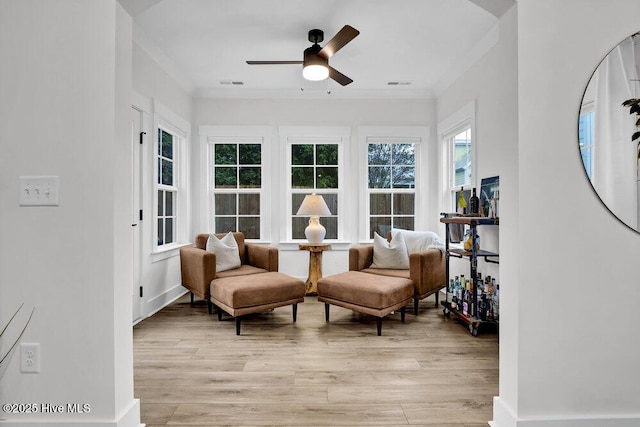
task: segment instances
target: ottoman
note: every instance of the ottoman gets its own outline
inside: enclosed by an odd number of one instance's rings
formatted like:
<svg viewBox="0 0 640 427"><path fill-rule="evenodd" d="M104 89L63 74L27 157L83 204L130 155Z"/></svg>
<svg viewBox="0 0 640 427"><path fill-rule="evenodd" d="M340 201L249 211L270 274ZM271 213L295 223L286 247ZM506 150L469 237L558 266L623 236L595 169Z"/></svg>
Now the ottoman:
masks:
<svg viewBox="0 0 640 427"><path fill-rule="evenodd" d="M325 316L327 323L329 319L329 306L332 304L377 317L377 334L381 335L382 318L394 311L399 309L401 313L401 321L405 322L405 306L412 301L414 290L414 285L411 279L406 278L386 276L365 273L358 271L349 271L320 279L317 286L318 300L325 303Z"/></svg>
<svg viewBox="0 0 640 427"><path fill-rule="evenodd" d="M218 308L218 321L222 318L222 310L235 317L236 323L236 334L240 335L242 317L248 314L262 312L274 308L287 305L293 305L293 321L296 322L297 310L297 303L304 302L305 290L305 282L278 272L267 272L263 273L241 276L236 276L214 279L210 285L210 302Z"/></svg>

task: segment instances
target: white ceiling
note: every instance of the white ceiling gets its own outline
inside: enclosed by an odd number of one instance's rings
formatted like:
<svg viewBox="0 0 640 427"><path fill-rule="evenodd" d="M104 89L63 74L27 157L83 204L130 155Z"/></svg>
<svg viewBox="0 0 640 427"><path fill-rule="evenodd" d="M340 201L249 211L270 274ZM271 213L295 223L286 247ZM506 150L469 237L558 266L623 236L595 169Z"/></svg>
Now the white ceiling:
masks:
<svg viewBox="0 0 640 427"><path fill-rule="evenodd" d="M430 98L442 90L490 48L497 41L497 18L512 6L515 0L119 0L134 19L134 41L150 55L192 96L231 98L301 97L390 98ZM333 81L309 82L302 78L300 65L247 65L245 60L302 60L303 50L311 45L307 38L308 30L317 28L325 32L324 46L346 23L359 30L361 34L330 58L330 65L355 81L344 88ZM407 85L389 86L389 81L411 82ZM220 84L228 81L242 81L243 85Z"/></svg>

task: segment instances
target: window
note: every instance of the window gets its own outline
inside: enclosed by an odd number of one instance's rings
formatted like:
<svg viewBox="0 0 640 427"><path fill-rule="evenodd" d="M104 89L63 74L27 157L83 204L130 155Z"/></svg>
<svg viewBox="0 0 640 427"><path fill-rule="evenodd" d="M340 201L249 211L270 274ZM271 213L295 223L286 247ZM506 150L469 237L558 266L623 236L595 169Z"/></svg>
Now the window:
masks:
<svg viewBox="0 0 640 427"><path fill-rule="evenodd" d="M308 217L298 217L296 214L306 194L314 193L322 195L331 213L331 217L323 217L320 221L326 229L325 239L338 239L338 192L340 188L339 167L340 147L338 143L319 140L312 141L296 141L290 145L290 159L291 217L292 239L305 239L304 231L308 223Z"/></svg>
<svg viewBox="0 0 640 427"><path fill-rule="evenodd" d="M375 232L384 237L391 228L399 228L413 230L415 226L416 166L416 144L403 142L368 142L367 147L367 186L369 221L369 238L373 238Z"/></svg>
<svg viewBox="0 0 640 427"><path fill-rule="evenodd" d="M213 191L214 233L225 233L231 231L241 231L247 239L261 239L261 212L262 166L262 144L258 141L253 142L213 142Z"/></svg>
<svg viewBox="0 0 640 427"><path fill-rule="evenodd" d="M589 179L593 179L592 174L593 152L594 146L593 142L594 120L594 115L593 111L585 110L583 107L579 119L579 126L578 130L580 151L584 167Z"/></svg>
<svg viewBox="0 0 640 427"><path fill-rule="evenodd" d="M156 213L157 223L156 233L157 239L157 246L159 247L171 244L177 242L177 211L176 207L178 198L178 180L177 153L178 137L166 129L158 128L158 140L156 157L157 161L157 209Z"/></svg>

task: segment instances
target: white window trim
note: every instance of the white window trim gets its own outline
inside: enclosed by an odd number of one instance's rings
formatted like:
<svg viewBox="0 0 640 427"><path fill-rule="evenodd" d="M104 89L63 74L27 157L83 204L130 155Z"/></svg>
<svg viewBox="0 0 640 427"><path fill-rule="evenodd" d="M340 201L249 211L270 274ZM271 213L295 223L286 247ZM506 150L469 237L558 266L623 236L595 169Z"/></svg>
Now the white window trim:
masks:
<svg viewBox="0 0 640 427"><path fill-rule="evenodd" d="M441 191L440 207L440 211L450 212L452 210L451 189L452 188L450 180L451 175L452 155L451 148L449 142L450 138L466 128L470 128L472 145L471 156L471 179L468 185L462 186L466 190L477 186L477 155L479 146L477 137L476 124L476 102L473 100L454 113L438 123L437 131L440 149L441 171L439 187Z"/></svg>
<svg viewBox="0 0 640 427"><path fill-rule="evenodd" d="M190 223L189 166L190 153L189 146L191 124L154 99L153 106L154 111L152 148L153 170L152 216L150 215L154 222L152 226L152 249L153 262L159 261L175 254L180 247L189 244L188 232ZM174 147L178 172L174 177L175 183L178 190L178 198L175 205L176 213L176 234L175 242L161 246L157 245L157 217L156 212L158 200L157 192L161 186L158 182L157 156L158 148L158 129L163 129L178 137L177 147Z"/></svg>
<svg viewBox="0 0 640 427"><path fill-rule="evenodd" d="M280 229L285 231L285 236L281 236L280 242L284 244L283 249L297 249L297 244L305 242L305 239L292 239L292 226L289 219L292 215L291 196L292 192L290 172L291 164L291 145L302 140L316 138L331 143L338 143L338 187L337 191L338 197L338 239L325 239L325 242L333 244L349 243L345 238L345 219L350 207L345 196L345 189L349 187L345 172L345 165L349 164L348 148L351 134L351 127L280 126L278 130L280 141L280 159L285 159L283 164L280 168L281 172L279 180L280 184L279 188L283 189L277 196L277 200L285 199L285 203L281 203L278 215L280 222Z"/></svg>
<svg viewBox="0 0 640 427"><path fill-rule="evenodd" d="M374 241L369 236L369 221L370 209L368 197L368 144L372 141L384 139L399 143L415 143L415 201L414 228L418 230L425 229L428 225L428 213L429 166L428 151L427 147L431 131L430 126L362 126L357 128L358 140L358 151L359 165L358 169L359 183L359 209L361 213L358 217L358 240L362 243L368 243Z"/></svg>
<svg viewBox="0 0 640 427"><path fill-rule="evenodd" d="M200 170L204 172L200 174L201 200L206 201L202 203L200 211L200 222L211 232L215 229L214 220L213 191L214 176L212 172L211 161L213 154L213 144L226 140L233 143L246 142L260 143L262 147L262 152L260 200L260 221L261 239L247 239L252 242L270 244L273 237L271 233L272 210L271 167L273 160L271 145L273 128L269 126L238 126L216 125L200 125L199 129L200 141Z"/></svg>

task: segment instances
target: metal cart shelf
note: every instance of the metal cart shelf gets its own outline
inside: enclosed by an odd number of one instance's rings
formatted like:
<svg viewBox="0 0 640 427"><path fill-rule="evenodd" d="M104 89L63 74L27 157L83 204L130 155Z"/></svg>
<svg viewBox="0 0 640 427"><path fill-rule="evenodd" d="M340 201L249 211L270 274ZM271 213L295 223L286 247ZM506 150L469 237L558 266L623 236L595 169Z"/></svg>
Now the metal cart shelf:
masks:
<svg viewBox="0 0 640 427"><path fill-rule="evenodd" d="M484 320L472 314L477 312L478 303L477 292L479 284L477 278L477 262L478 258L483 258L486 262L499 264L499 254L484 250L477 249L477 226L484 225L490 225L499 226L499 218L492 218L463 215L458 215L442 213L443 217L439 221L445 224L446 230L445 240L446 274L447 285L450 281L450 270L449 265L450 257L463 258L468 258L470 263L470 279L472 282L472 290L470 314L465 314L448 302L448 298L440 304L444 306L443 313L447 316L453 315L469 327L469 332L476 337L481 329L497 328L499 322L495 320ZM458 248L450 248L450 224L461 224L469 226L472 239L471 250L466 250Z"/></svg>

